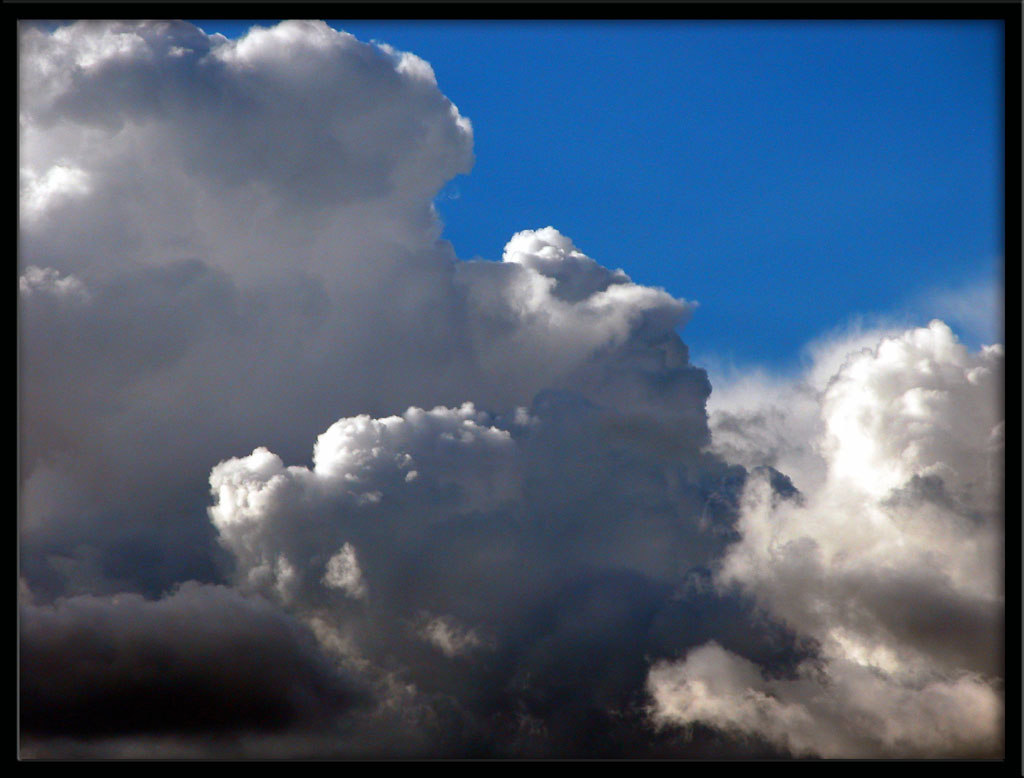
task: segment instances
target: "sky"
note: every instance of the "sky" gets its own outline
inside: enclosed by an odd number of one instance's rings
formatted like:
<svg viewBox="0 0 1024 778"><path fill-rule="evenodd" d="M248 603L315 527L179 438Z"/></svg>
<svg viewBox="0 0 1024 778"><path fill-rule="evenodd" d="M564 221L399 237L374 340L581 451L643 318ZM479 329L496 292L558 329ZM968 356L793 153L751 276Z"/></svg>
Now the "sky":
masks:
<svg viewBox="0 0 1024 778"><path fill-rule="evenodd" d="M1004 351L997 321L1001 309L999 29L992 24L414 24L301 21L262 24L102 21L19 25L19 745L22 758L998 758L1004 754Z"/></svg>
<svg viewBox="0 0 1024 778"><path fill-rule="evenodd" d="M951 291L970 289L986 295L986 308L999 307L1002 272L1002 30L999 21L722 22L718 21L494 22L330 20L332 26L418 54L430 62L447 96L474 122L477 161L470 175L456 177L438 196L446 236L460 257L499 257L505 233L556 224L598 258L616 251L635 279L701 303L686 340L696 359L793 369L801 363L802 348L825 331L866 315L922 325ZM952 326L973 346L1000 340L998 319L961 316ZM237 36L252 23L203 20L203 30ZM634 227L628 252L620 246L623 227ZM753 332L739 342L732 334L745 327ZM779 314L799 306L800 317Z"/></svg>

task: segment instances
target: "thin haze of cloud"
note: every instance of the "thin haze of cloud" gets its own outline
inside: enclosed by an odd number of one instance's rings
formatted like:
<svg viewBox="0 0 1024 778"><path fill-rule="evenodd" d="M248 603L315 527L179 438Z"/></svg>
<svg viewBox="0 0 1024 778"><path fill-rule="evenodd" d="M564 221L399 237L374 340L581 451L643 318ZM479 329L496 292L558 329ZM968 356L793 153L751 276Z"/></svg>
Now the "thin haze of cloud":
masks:
<svg viewBox="0 0 1024 778"><path fill-rule="evenodd" d="M679 336L695 306L604 265L550 225L510 235L501 261L460 260L443 237L433 200L446 183L473 166L473 126L441 92L429 64L413 55L363 43L320 22L286 22L230 41L183 23L91 23L20 31L21 187L19 321L22 359L20 564L21 746L23 757L582 757L993 756L1003 752L1001 624L1002 348L966 349L946 325L867 333L817 349L805 374L764 394L736 392L709 409L712 385Z"/></svg>
<svg viewBox="0 0 1024 778"><path fill-rule="evenodd" d="M915 306L920 310L931 310L940 315L952 325L961 329L966 337L981 344L1001 343L1004 338L1004 301L1002 285L993 279L984 279L967 285L954 288L942 287L923 293Z"/></svg>

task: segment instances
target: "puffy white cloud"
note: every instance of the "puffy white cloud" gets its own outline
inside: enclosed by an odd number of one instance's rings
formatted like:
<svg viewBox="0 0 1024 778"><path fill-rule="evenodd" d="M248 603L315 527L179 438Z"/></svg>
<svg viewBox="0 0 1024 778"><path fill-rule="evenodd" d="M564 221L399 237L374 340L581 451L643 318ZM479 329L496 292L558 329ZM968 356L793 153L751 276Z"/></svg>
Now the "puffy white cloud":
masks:
<svg viewBox="0 0 1024 778"><path fill-rule="evenodd" d="M489 425L487 417L468 403L459 408L409 409L401 416L373 419L365 415L339 420L315 441L312 470L301 466L285 467L281 459L263 447L248 456L227 460L214 467L209 480L216 502L209 513L224 545L234 553L244 579L256 587L285 593L285 601L293 600L298 589L336 588L355 598L373 595L377 570L360 562L350 538L374 531L391 536L376 539L377 546L390 540L398 546L405 535L417 533L432 521L494 509L515 496L518 484L510 433ZM388 553L382 546L375 554Z"/></svg>
<svg viewBox="0 0 1024 778"><path fill-rule="evenodd" d="M67 196L89 194L88 175L79 168L60 164L56 164L41 175L37 175L33 170L26 168L21 169L21 187L19 198L22 219L29 219L40 213L45 212L51 202Z"/></svg>
<svg viewBox="0 0 1024 778"><path fill-rule="evenodd" d="M40 268L30 265L19 279L19 290L20 294L27 297L35 294L50 294L62 298L76 298L82 300L88 300L89 296L88 291L79 279L69 274L63 276L53 268Z"/></svg>
<svg viewBox="0 0 1024 778"><path fill-rule="evenodd" d="M832 756L995 755L1002 750L1003 488L1002 347L990 346L971 354L942 322L934 321L927 327L876 339L875 346L823 358L840 366L826 382L807 380L789 395L799 399L787 408L769 408L780 420L776 427L752 422L769 416L764 408L747 410L749 437L726 411L712 417L712 427L729 441L721 450L744 450L749 457L776 431L817 430L805 457L817 456L820 466L804 468L794 482L799 494L782 495L763 475L747 482L738 527L743 538L727 551L716 574L719 586L739 586L777 616L820 644L820 658L801 667L795 680L766 682L746 661L711 645L679 664L658 666L649 680L659 721L700 722L761 736L799 752ZM763 454L769 460L787 446L784 440ZM800 419L812 409L817 419Z"/></svg>
<svg viewBox="0 0 1024 778"><path fill-rule="evenodd" d="M830 660L823 680L821 669L809 664L801 667L796 678L769 678L754 664L711 642L690 652L684 661L653 666L648 681L655 721L663 726L698 722L742 736L756 735L785 747L796 757L867 758L896 755L921 758L964 757L999 757L1002 752L1002 699L986 680L968 673L954 679L933 679L911 688L901 687L858 661Z"/></svg>
<svg viewBox="0 0 1024 778"><path fill-rule="evenodd" d="M285 22L270 29L255 28L236 42L205 34L188 23L81 22L48 33L27 24L21 30L20 164L26 172L23 196L22 255L34 263L80 274L87 284L138 263L149 265L196 257L238 280L318 275L330 286L379 285L408 255L431 254L440 229L430 201L442 184L472 166L472 129L440 91L402 58L317 22ZM74 194L88 185L89 197Z"/></svg>
<svg viewBox="0 0 1024 778"><path fill-rule="evenodd" d="M419 635L433 645L447 657L451 658L466 654L481 648L488 647L489 642L478 634L476 630L466 627L450 617L432 617L426 616L419 631Z"/></svg>
<svg viewBox="0 0 1024 778"><path fill-rule="evenodd" d="M528 230L516 233L504 249L502 261L525 266L554 281L550 288L557 298L571 302L576 302L587 298L598 292L606 292L611 285L631 283L629 277L621 270L611 271L603 267L577 249L571 240L550 226L539 230Z"/></svg>
<svg viewBox="0 0 1024 778"><path fill-rule="evenodd" d="M160 560L138 583L154 594L188 574L216 581L221 559L206 521L203 486L211 464L262 445L293 461L306 453L309 441L339 417L386 417L411 407L458 406L468 400L497 412L511 412L547 389L578 389L606 405L628 404L638 435L706 435L704 373L690 366L674 329L686 319L691 306L605 270L573 248L538 269L515 263L456 262L430 203L442 184L471 165L471 129L416 57L365 43L316 22L288 22L230 41L183 23L82 22L48 32L25 24L21 31L20 164L29 171L74 170L89 192L44 198L21 223L22 305L24 523L34 586L57 593L63 584L45 560L87 545L106 567L127 567L114 547L128 534ZM90 290L88 304L68 306L54 294L35 294L41 288ZM538 232L533 251L572 243L549 228ZM665 398L674 392L684 399L679 412ZM661 381L663 364L674 378Z"/></svg>
<svg viewBox="0 0 1024 778"><path fill-rule="evenodd" d="M355 549L350 543L345 543L338 552L328 560L325 573L322 580L325 586L343 590L350 596L358 599L366 595L366 588L358 561Z"/></svg>

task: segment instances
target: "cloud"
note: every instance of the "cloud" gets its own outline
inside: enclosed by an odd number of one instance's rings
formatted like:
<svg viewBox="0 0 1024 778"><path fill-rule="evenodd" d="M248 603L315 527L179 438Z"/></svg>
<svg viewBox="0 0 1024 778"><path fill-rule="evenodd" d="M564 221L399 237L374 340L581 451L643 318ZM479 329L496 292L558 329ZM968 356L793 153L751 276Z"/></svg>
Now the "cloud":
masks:
<svg viewBox="0 0 1024 778"><path fill-rule="evenodd" d="M280 732L297 727L331 727L335 719L368 702L368 692L351 676L324 660L311 630L259 598L245 597L230 588L185 583L169 596L153 601L131 593L102 598L83 594L48 605L23 604L20 610L21 731L30 740L57 736L85 740L114 735L129 735L224 738L244 732Z"/></svg>
<svg viewBox="0 0 1024 778"><path fill-rule="evenodd" d="M233 586L271 601L310 626L327 654L358 671L375 692L375 710L415 711L403 737L366 734L382 717L332 746L332 754L361 739L380 752L558 753L589 735L578 710L612 726L586 675L573 676L564 704L532 690L531 677L558 678L575 661L580 631L607 677L604 698L627 698L642 688L644 634L627 634L598 650L600 636L642 623L670 596L677 573L710 562L730 534L729 492L738 474L699 449L709 440L704 404L710 388L677 334L694 306L602 267L551 226L514 235L501 262L457 262L430 205L440 187L471 164L471 126L439 91L428 65L411 55L359 42L320 23L287 22L231 42L178 23L78 23L50 32L23 26L21 148L26 181L58 166L80 171L89 191L45 199L22 219L22 574L40 603L135 592L153 602L184 581ZM588 603L595 626L569 619L578 603ZM127 749L123 734L110 733L96 749ZM687 638L668 629L660 638L678 646ZM619 579L638 604L615 591ZM210 479L217 495L208 518Z"/></svg>
<svg viewBox="0 0 1024 778"><path fill-rule="evenodd" d="M22 183L19 195L19 201L22 211L22 218L29 219L40 213L45 212L52 203L62 197L89 194L88 177L81 169L60 164L56 164L40 176L30 169L21 170Z"/></svg>
<svg viewBox="0 0 1024 778"><path fill-rule="evenodd" d="M488 641L480 636L475 629L469 629L448 617L431 617L427 616L418 634L433 645L447 657L452 658L463 655L482 648L489 647Z"/></svg>
<svg viewBox="0 0 1024 778"><path fill-rule="evenodd" d="M350 596L358 599L366 595L366 588L356 555L354 547L349 543L345 543L334 556L328 560L322 581L325 586L343 590Z"/></svg>
<svg viewBox="0 0 1024 778"><path fill-rule="evenodd" d="M297 215L288 206L332 208L347 202L381 200L396 208L402 202L420 208L445 181L471 164L471 128L422 70L409 64L417 58L368 45L321 22L289 21L268 29L255 27L237 41L206 35L191 25L179 22L130 23L82 22L48 33L25 25L21 34L23 167L33 172L44 168L39 163L57 154L94 180L94 198L104 204L105 195L129 183L144 185L142 207L185 186L219 217L240 200ZM141 178L126 179L128 165L140 156L155 153L154 163L162 168L174 159L183 167L176 176L162 169L163 181L140 170ZM219 220L203 226L232 226ZM231 193L233 203L217 195Z"/></svg>
<svg viewBox="0 0 1024 778"><path fill-rule="evenodd" d="M242 448L267 443L294 453L338 414L400 409L420 400L391 362L417 365L430 396L454 392L459 380L433 381L428 372L458 346L450 249L435 240L440 227L429 205L436 188L472 164L471 129L445 97L404 59L317 23L291 22L231 42L182 23L82 23L47 32L25 24L20 35L22 206L27 208L20 225L24 510L28 542L65 556L84 543L106 554L103 524L135 529L150 554L166 555L167 576L137 582L153 594L179 580L193 544L213 541L205 516L205 479L211 464ZM159 515L180 524L173 537L151 538ZM60 581L42 582L45 570L31 572L37 586L58 590ZM258 418L277 428L247 432ZM176 549L183 519L194 522ZM216 581L211 559L201 576ZM85 288L91 299L67 304ZM70 186L87 181L88 193ZM439 298L442 315L430 313Z"/></svg>
<svg viewBox="0 0 1024 778"><path fill-rule="evenodd" d="M996 345L971 354L942 322L933 321L929 326L878 339L876 346L850 352L841 360L825 355L839 369L815 391L810 380L791 392L804 401L770 409L778 424L752 424L756 418L771 418L767 409L748 415L747 455L782 431L817 429L809 448L821 461L793 480L800 494L785 499L762 476L746 483L738 528L743 538L727 551L716 574L719 587L747 590L775 616L821 645L820 656L802 665L795 680L767 683L751 664L710 643L677 665L659 665L649 679L658 721L685 724L698 721L763 737L800 752L828 756L992 756L1001 753L1003 652L1002 505L1003 483L1002 348ZM716 439L720 429L734 451L745 428L724 412L711 421ZM813 422L799 417L813 409L818 417ZM764 453L776 462L778 445Z"/></svg>
<svg viewBox="0 0 1024 778"><path fill-rule="evenodd" d="M408 409L403 415L376 419L364 416L340 419L315 441L312 467L289 465L266 448L220 463L211 471L211 519L236 561L235 585L258 592L315 625L323 641L372 678L403 677L403 705L434 707L438 694L450 699L459 720L434 754L461 754L479 738L490 755L581 754L594 746L609 754L624 753L626 734L610 735L613 726L623 727L640 751L650 748L641 700L648 652L676 651L695 642L703 631L687 622L673 626L672 610L682 605L721 608L719 619L726 638L760 656L801 655L788 634L767 625L764 634L742 638L743 598L714 598L704 589L682 586L687 570L697 576L720 555L732 536L729 500L745 474L691 450L690 463L620 423L618 410L601 407L574 392L543 393L532 406L494 417L467 403L458 408ZM613 722L615 710L631 717L631 726ZM603 746L592 743L601 730L609 734Z"/></svg>
<svg viewBox="0 0 1024 778"><path fill-rule="evenodd" d="M961 328L965 335L986 344L999 343L1004 337L1005 319L1003 292L1001 279L997 276L979 279L952 287L941 287L930 289L913 302L917 310L925 311L927 315L938 316L953 326Z"/></svg>
<svg viewBox="0 0 1024 778"><path fill-rule="evenodd" d="M652 669L648 682L654 703L654 721L670 726L683 722L700 722L741 736L757 735L786 748L794 757L873 758L896 755L921 758L996 757L1002 755L1002 701L999 694L980 677L965 675L953 680L936 679L911 688L901 688L861 663L837 659L829 662L824 679L820 670L805 665L794 679L767 679L758 666L710 642L690 653L683 662L658 664Z"/></svg>
<svg viewBox="0 0 1024 778"><path fill-rule="evenodd" d="M430 412L411 407L404 415L379 419L362 416L339 420L316 440L312 470L299 466L285 467L281 459L262 447L247 457L227 460L214 467L209 480L216 501L209 513L222 541L235 555L245 580L254 587L279 592L286 603L301 597L320 598L326 589L339 589L350 596L384 597L388 586L376 577L375 555L397 553L396 548L450 515L461 516L496 508L515 491L517 476L510 461L512 442L508 432L489 425L486 417L468 403L457 409L436 408Z"/></svg>
<svg viewBox="0 0 1024 778"><path fill-rule="evenodd" d="M604 289L598 264L580 254L549 261L544 273L512 263L458 263L440 233L430 201L444 182L470 168L472 131L414 58L362 43L321 23L288 22L231 42L180 23L84 23L48 31L22 26L21 165L34 175L58 165L83 172L90 194L54 199L21 224L24 535L34 588L57 594L64 585L45 560L88 547L106 568L123 567L121 554L109 549L130 533L144 554L161 560L145 571L117 569L117 577L154 595L186 576L221 582L220 557L205 517L205 480L212 463L261 445L292 459L305 455L310 440L338 418L366 413L381 418L413 407L458 406L468 399L498 412L529 404L542 389L581 386L608 399L651 393L640 361L683 348L672 330L688 316L688 304L615 275L616 284ZM37 294L38 272L90 293L88 304L68 306L55 294ZM706 389L700 371L686 366L682 350L677 385L699 403ZM560 298L571 278L586 276L595 293L572 301ZM550 229L538 232L537 250L568 240ZM704 424L698 407L692 407L694 428Z"/></svg>
<svg viewBox="0 0 1024 778"><path fill-rule="evenodd" d="M87 301L89 297L88 291L79 279L70 274L63 276L57 271L51 268L41 268L30 266L25 269L25 273L19 278L19 293L26 298L35 295L43 295L48 294L58 298L76 298L83 301Z"/></svg>
<svg viewBox="0 0 1024 778"><path fill-rule="evenodd" d="M800 387L717 397L679 335L696 306L603 265L550 225L513 234L499 261L460 261L442 237L433 197L472 165L472 125L440 91L428 62L384 45L368 45L318 22L286 22L231 41L184 23L82 22L47 31L27 23L20 28L20 538L23 752L35 756L782 756L806 748L811 724L782 737L755 708L730 715L729 689L775 694L787 717L855 715L862 686L892 715L950 709L949 727L977 710L956 751L989 753L1002 659L994 653L1002 620L1001 585L992 557L1001 548L999 403L1000 349L970 355L942 325L822 354ZM932 748L917 729L885 739L872 724L835 752ZM679 696L710 672L725 680L691 705ZM204 706L205 719L165 692L172 681ZM817 667L843 692L821 703ZM788 547L767 541L769 522Z"/></svg>

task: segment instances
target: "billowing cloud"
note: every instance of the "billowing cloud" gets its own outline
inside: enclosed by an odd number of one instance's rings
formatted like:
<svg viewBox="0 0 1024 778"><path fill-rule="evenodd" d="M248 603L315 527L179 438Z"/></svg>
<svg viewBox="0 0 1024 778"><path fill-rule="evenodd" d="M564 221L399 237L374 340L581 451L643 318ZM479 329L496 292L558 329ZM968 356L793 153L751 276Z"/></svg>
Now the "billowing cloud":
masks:
<svg viewBox="0 0 1024 778"><path fill-rule="evenodd" d="M532 252L552 254L538 270L523 261L458 263L444 241L430 200L444 181L470 168L471 126L438 90L427 66L412 56L365 44L320 23L289 22L230 42L183 24L79 23L47 33L27 25L22 31L21 166L37 177L59 165L88 181L89 195L51 198L21 221L23 404L24 543L40 548L26 572L38 590L62 590L45 557L73 558L79 548L115 568L122 556L106 547L132 537L139 553L161 558L147 573L113 568L109 574L155 594L185 576L216 581L221 560L205 515L205 480L212 463L262 445L291 460L305 456L310 440L342 416L399 414L410 407L459 406L468 400L500 413L528 403L543 389L583 388L608 400L634 398L633 422L662 431L660 415L671 412L699 433L708 386L702 372L691 367L673 328L687 319L691 305L600 268L553 229L537 231ZM650 408L650 400L672 392L688 394L680 412ZM68 289L89 289L89 305L69 305ZM666 383L658 374L666 359L676 378Z"/></svg>
<svg viewBox="0 0 1024 778"><path fill-rule="evenodd" d="M778 618L820 644L820 655L801 666L795 679L767 681L755 666L711 643L680 662L658 666L649 681L659 721L685 724L697 721L761 736L804 755L845 756L999 755L1002 747L1003 581L1000 561L1003 535L1003 486L1002 347L992 346L970 354L945 324L935 320L927 327L880 339L874 347L848 352L835 373L815 390L813 377L790 394L804 402L747 410L746 425L736 425L736 412L721 410L711 420L731 449L739 446L738 433L749 427L747 454L753 456L766 437L784 431L817 429L809 444L820 465L802 469L791 497L780 496L763 477L750 480L745 489L738 528L743 538L728 550L717 571L718 585L746 590ZM784 441L762 454L775 462ZM756 424L773 413L782 418L778 425ZM809 410L817 411L815 419L799 418Z"/></svg>
<svg viewBox="0 0 1024 778"><path fill-rule="evenodd" d="M696 306L604 266L551 226L513 234L499 261L459 261L443 239L432 198L473 163L471 124L441 92L429 64L412 54L361 42L320 22L286 22L231 41L184 23L86 23L20 30L20 540L23 746L25 754L91 756L756 756L932 753L937 733L958 729L946 753L991 754L1002 746L993 727L1000 711L1001 525L1000 349L970 355L941 324L823 356L801 388L777 386L775 405L734 393L707 412L712 387L678 335ZM947 711L941 726L879 734L890 718ZM812 746L820 728L847 717L865 724ZM167 686L186 690L208 713L193 722Z"/></svg>
<svg viewBox="0 0 1024 778"><path fill-rule="evenodd" d="M758 736L787 749L794 757L873 758L892 756L926 758L1000 756L1002 749L1001 696L981 679L965 675L951 680L939 679L909 687L897 685L862 662L831 658L824 673L819 667L803 666L796 678L767 678L759 666L710 642L692 652L681 662L656 664L650 673L649 686L654 702L654 721L667 726L700 723L739 736Z"/></svg>
<svg viewBox="0 0 1024 778"><path fill-rule="evenodd" d="M211 519L237 562L235 585L259 592L316 625L325 642L373 678L399 674L408 684L403 693L422 704L437 695L452 696L462 722L450 735L477 729L493 755L587 753L583 744L613 726L613 709L633 717L634 738L647 732L641 696L647 652L691 645L698 630L685 623L672 628L671 609L684 602L695 607L701 591L684 583L710 565L731 538L729 506L714 503L734 493L737 471L691 450L689 462L621 423L615 410L599 407L576 392L542 396L532 405L495 418L467 403L458 408L408 409L402 416L342 418L316 439L312 467L290 465L265 448L218 464L211 473ZM756 636L745 647L765 653L776 640L796 655L801 651L781 629L768 637ZM624 745L613 739L600 747L613 754Z"/></svg>

